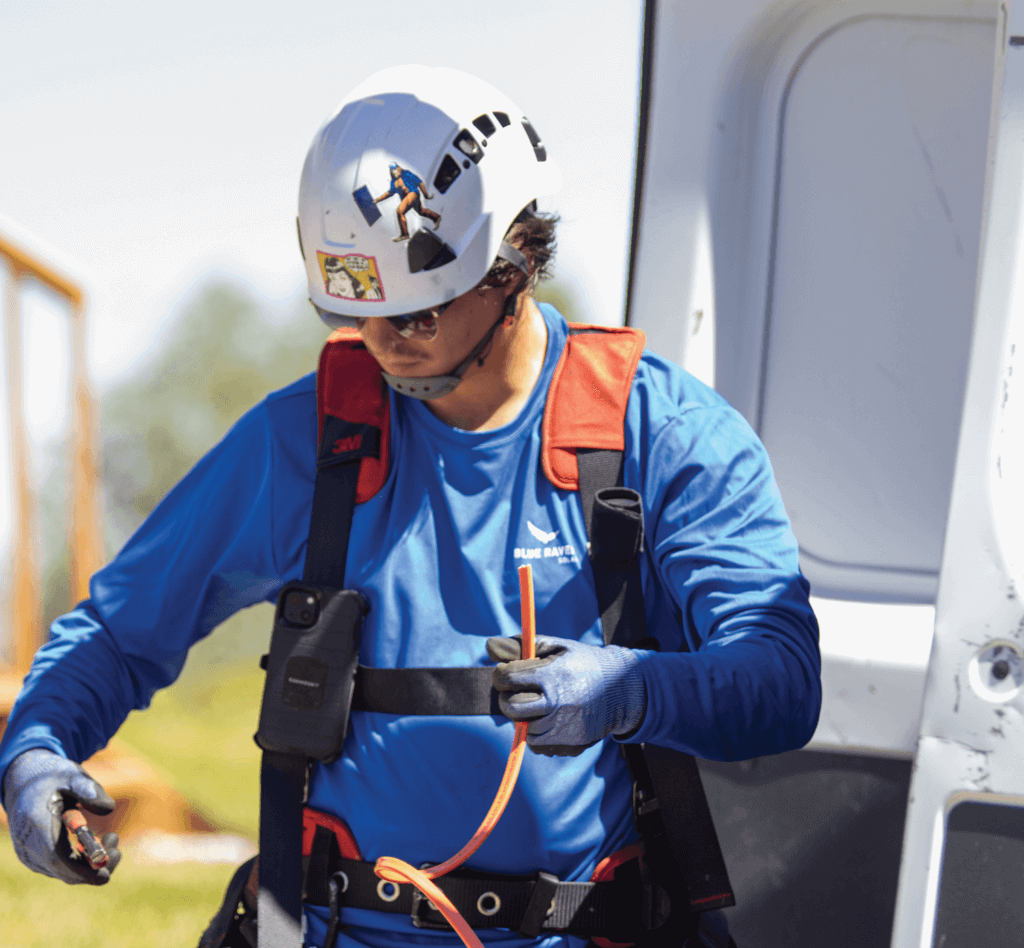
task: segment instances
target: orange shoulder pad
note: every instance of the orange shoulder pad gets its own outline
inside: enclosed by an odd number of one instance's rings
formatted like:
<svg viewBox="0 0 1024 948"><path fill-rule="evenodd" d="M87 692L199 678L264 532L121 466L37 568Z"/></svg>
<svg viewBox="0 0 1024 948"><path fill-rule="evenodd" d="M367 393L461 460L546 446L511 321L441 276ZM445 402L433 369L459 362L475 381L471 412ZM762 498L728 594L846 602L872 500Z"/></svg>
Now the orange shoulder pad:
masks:
<svg viewBox="0 0 1024 948"><path fill-rule="evenodd" d="M379 453L375 456L362 456L357 484L356 503L362 503L370 499L383 487L389 471L390 399L379 366L362 344L358 331L354 329L339 329L331 334L321 354L317 376L317 395L319 430L318 438L322 441L326 416L331 416L353 425L369 425L379 431Z"/></svg>
<svg viewBox="0 0 1024 948"><path fill-rule="evenodd" d="M576 451L579 447L623 451L625 413L634 375L645 345L645 334L640 330L628 327L609 327L569 323L569 336L549 387L542 427L542 464L545 474L554 486L567 490L579 490L579 480Z"/></svg>

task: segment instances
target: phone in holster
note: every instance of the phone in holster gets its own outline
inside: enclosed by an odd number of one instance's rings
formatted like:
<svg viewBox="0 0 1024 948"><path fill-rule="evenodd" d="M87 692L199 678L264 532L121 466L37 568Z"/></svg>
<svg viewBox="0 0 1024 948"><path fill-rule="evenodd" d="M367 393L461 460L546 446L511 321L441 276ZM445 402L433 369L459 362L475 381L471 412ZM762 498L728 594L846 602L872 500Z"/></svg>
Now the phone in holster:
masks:
<svg viewBox="0 0 1024 948"><path fill-rule="evenodd" d="M284 586L277 601L256 743L266 751L305 756L328 763L340 757L347 730L357 666L362 623L369 606L363 596L353 590L340 590L294 581Z"/></svg>

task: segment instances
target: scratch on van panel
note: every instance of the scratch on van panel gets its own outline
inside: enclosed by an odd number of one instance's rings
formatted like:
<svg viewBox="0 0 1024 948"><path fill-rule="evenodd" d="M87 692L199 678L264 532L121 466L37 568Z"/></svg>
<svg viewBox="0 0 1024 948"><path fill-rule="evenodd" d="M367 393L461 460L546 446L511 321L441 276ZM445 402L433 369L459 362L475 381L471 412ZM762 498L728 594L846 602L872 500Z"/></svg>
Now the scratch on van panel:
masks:
<svg viewBox="0 0 1024 948"><path fill-rule="evenodd" d="M956 700L953 709L954 713L958 714L961 694L961 689L959 675L955 675L954 678L956 689Z"/></svg>
<svg viewBox="0 0 1024 948"><path fill-rule="evenodd" d="M962 779L972 784L978 789L989 792L990 788L987 784L991 777L991 773L988 766L988 757L993 751L975 747L964 741L946 737L937 739L944 744L957 745L973 755L978 755L973 759L963 759L959 765L959 772Z"/></svg>
<svg viewBox="0 0 1024 948"><path fill-rule="evenodd" d="M955 242L955 249L958 256L963 258L964 254L962 242L958 233L945 192L938 182L931 156L916 123L911 123L911 128L920 149L931 179L931 186L946 217L952 228Z"/></svg>
<svg viewBox="0 0 1024 948"><path fill-rule="evenodd" d="M895 373L888 369L880 362L875 361L876 366L886 378L890 380L894 385L899 386L900 384L900 379Z"/></svg>

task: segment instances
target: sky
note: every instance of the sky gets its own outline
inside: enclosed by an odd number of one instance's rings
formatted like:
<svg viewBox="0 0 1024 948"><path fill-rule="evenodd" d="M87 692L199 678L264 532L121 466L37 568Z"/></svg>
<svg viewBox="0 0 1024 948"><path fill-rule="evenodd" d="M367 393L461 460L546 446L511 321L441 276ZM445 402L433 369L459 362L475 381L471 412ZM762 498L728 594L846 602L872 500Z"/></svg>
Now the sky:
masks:
<svg viewBox="0 0 1024 948"><path fill-rule="evenodd" d="M313 135L353 86L381 68L410 62L461 69L489 81L520 105L563 170L563 190L540 205L562 215L556 276L571 284L593 322L618 323L622 318L631 210L643 0L590 0L585 4L532 0L506 4L453 0L434 6L396 0L384 7L294 0L290 3L177 0L173 5L105 1L1 0L0 16L0 227L38 246L84 284L88 299L88 363L94 386L101 394L143 366L185 301L206 281L225 276L284 309L303 293L304 278L295 227L299 174ZM37 470L43 464L40 446L68 431L69 362L66 312L52 294L28 284L21 293L28 423ZM9 535L11 503L5 412L0 415L0 539L0 547Z"/></svg>
<svg viewBox="0 0 1024 948"><path fill-rule="evenodd" d="M621 322L631 201L642 6L640 0L591 0L585 5L530 0L511 5L452 0L436 7L396 0L380 11L345 3L179 2L172 4L3 0L0 17L0 214L67 259L84 276L90 300L90 370L101 390L131 372L160 339L177 307L197 285L214 274L229 274L271 301L291 301L304 282L294 226L299 172L313 134L351 88L378 69L407 62L449 66L480 75L522 106L562 168L566 185L546 206L562 215L558 275L576 285L595 322ZM31 299L24 307L46 324L46 305ZM36 428L57 408L53 405L34 410Z"/></svg>

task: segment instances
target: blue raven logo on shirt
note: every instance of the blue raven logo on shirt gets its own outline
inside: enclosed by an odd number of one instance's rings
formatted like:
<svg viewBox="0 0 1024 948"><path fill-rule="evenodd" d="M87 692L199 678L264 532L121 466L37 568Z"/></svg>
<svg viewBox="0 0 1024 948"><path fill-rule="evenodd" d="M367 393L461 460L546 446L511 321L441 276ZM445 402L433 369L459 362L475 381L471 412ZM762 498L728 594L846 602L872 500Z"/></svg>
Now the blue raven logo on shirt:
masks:
<svg viewBox="0 0 1024 948"><path fill-rule="evenodd" d="M556 537L559 531L551 532L547 532L540 529L527 519L527 527L534 538L541 543L546 544L552 542Z"/></svg>

